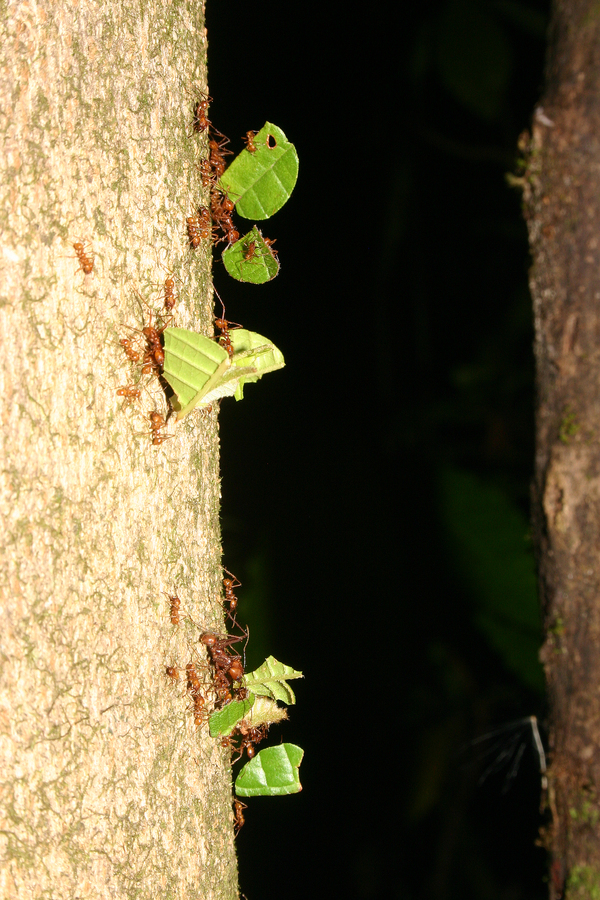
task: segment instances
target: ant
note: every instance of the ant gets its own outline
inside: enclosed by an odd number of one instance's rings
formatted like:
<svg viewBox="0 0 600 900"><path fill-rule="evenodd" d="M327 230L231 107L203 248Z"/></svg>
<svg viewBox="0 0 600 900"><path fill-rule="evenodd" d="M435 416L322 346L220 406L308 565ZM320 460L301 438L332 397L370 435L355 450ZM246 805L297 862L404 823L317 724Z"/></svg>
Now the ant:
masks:
<svg viewBox="0 0 600 900"><path fill-rule="evenodd" d="M174 435L161 434L161 430L166 427L167 421L161 414L154 410L150 412L149 416L152 436L152 444L156 446L171 438ZM179 612L179 598L167 595L171 601L178 600L177 608L177 622L173 622L174 605L171 606L171 620L173 624L179 624L178 616Z"/></svg>
<svg viewBox="0 0 600 900"><path fill-rule="evenodd" d="M77 257L81 268L85 275L91 274L93 270L93 259L86 254L85 245L81 242L76 242L71 245L75 251Z"/></svg>
<svg viewBox="0 0 600 900"><path fill-rule="evenodd" d="M177 667L173 666L167 666L165 669L165 674L174 682L179 680L179 675Z"/></svg>
<svg viewBox="0 0 600 900"><path fill-rule="evenodd" d="M200 680L196 671L194 663L191 662L186 665L187 681L187 689L192 697L194 720L197 728L207 719L206 701L202 693L202 686Z"/></svg>
<svg viewBox="0 0 600 900"><path fill-rule="evenodd" d="M238 834L240 829L244 826L245 820L242 810L247 808L247 805L243 803L243 802L236 798L233 802L234 810L234 815L235 819L234 824L234 830L236 835Z"/></svg>
<svg viewBox="0 0 600 900"><path fill-rule="evenodd" d="M176 304L176 298L174 292L175 280L170 274L165 280L164 289L164 307L167 312L171 312L174 308Z"/></svg>
<svg viewBox="0 0 600 900"><path fill-rule="evenodd" d="M162 366L164 365L164 352L161 339L163 333L167 326L168 322L164 321L162 325L159 329L151 325L144 326L141 332L146 340L146 347L143 359L142 374L153 374L160 375ZM121 341L127 355L131 358L130 351L133 349L130 341L127 346ZM144 305L147 305L143 298L138 294ZM126 326L139 333L137 329Z"/></svg>
<svg viewBox="0 0 600 900"><path fill-rule="evenodd" d="M215 672L215 679L218 702L223 704L231 699L230 685L243 677L244 669L241 658L238 654L227 653L226 649L233 643L242 640L243 636L230 636L220 637L211 631L201 634L200 641L207 647Z"/></svg>
<svg viewBox="0 0 600 900"><path fill-rule="evenodd" d="M205 98L197 102L194 108L193 129L195 133L202 133L212 124L206 115L209 105L213 98L208 95L204 95Z"/></svg>
<svg viewBox="0 0 600 900"><path fill-rule="evenodd" d="M216 179L210 159L201 160L200 166L201 180L203 186L207 187L216 183Z"/></svg>
<svg viewBox="0 0 600 900"><path fill-rule="evenodd" d="M243 248L243 255L244 261L250 261L257 256L257 245L256 241L249 241Z"/></svg>
<svg viewBox="0 0 600 900"><path fill-rule="evenodd" d="M245 748L249 760L255 756L255 745L261 742L267 735L269 726L266 724L246 729L242 728L239 730L242 735L242 740L239 748L240 752L240 759Z"/></svg>
<svg viewBox="0 0 600 900"><path fill-rule="evenodd" d="M192 249L197 249L200 245L202 239L213 240L214 238L210 216L210 212L206 208L201 208L199 213L186 219L188 234L188 239Z"/></svg>
<svg viewBox="0 0 600 900"><path fill-rule="evenodd" d="M250 130L246 132L246 136L242 139L246 142L246 148L249 152L254 153L258 150L257 149L254 139L258 132Z"/></svg>
<svg viewBox="0 0 600 900"><path fill-rule="evenodd" d="M192 661L186 665L187 683L187 689L192 695L201 692L201 683L196 670L194 663Z"/></svg>
<svg viewBox="0 0 600 900"><path fill-rule="evenodd" d="M193 693L193 708L194 722L197 729L201 727L204 722L208 721L208 712L206 708L204 697L199 693Z"/></svg>
<svg viewBox="0 0 600 900"><path fill-rule="evenodd" d="M119 388L116 392L118 396L122 396L126 398L126 400L141 400L141 389L133 385L128 385Z"/></svg>
<svg viewBox="0 0 600 900"><path fill-rule="evenodd" d="M222 317L215 317L214 325L220 331L220 335L217 339L218 343L225 349L231 358L234 354L234 349L230 334L230 326L232 325L236 328L243 328L240 324L226 320L225 315L225 305L215 288L215 293L222 305Z"/></svg>
<svg viewBox="0 0 600 900"><path fill-rule="evenodd" d="M230 577L228 578L223 578L223 583L225 594L225 599L229 604L229 613L232 620L235 620L235 616L230 615L236 611L238 602L237 598L233 591L233 588L240 587L242 583L228 570L224 569Z"/></svg>
<svg viewBox="0 0 600 900"><path fill-rule="evenodd" d="M170 595L165 592L162 593L168 597L170 605L170 620L173 625L180 625L180 598L176 595ZM160 429L165 423L163 418L163 424L158 426ZM162 415L158 417L162 420Z"/></svg>
<svg viewBox="0 0 600 900"><path fill-rule="evenodd" d="M126 338L122 338L119 342L127 356L129 360L133 363L138 363L140 360L140 355L138 351L134 349L132 341Z"/></svg>
<svg viewBox="0 0 600 900"><path fill-rule="evenodd" d="M225 145L229 143L229 139L222 135L222 140L219 142L212 138L209 142L210 156L208 162L212 172L213 178L215 181L222 176L226 168L225 155L233 155L232 151L224 149Z"/></svg>

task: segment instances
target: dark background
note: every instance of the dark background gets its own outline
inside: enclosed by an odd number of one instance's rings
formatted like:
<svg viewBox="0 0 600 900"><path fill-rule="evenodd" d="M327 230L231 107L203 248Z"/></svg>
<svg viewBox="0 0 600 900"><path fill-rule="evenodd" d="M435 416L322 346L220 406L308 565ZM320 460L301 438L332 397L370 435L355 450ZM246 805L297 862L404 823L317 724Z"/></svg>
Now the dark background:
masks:
<svg viewBox="0 0 600 900"><path fill-rule="evenodd" d="M507 184L506 173L520 174L517 141L541 92L548 4L542 0L437 0L415 4L370 4L359 17L349 4L253 4L208 0L210 119L241 150L241 135L272 120L297 145L300 177L289 203L261 228L280 250L281 274L268 286L236 285L216 263L214 280L226 303L227 317L271 338L286 356L286 368L247 388L243 403L225 400L221 407L224 564L241 579L239 619L250 624L247 668L257 666L269 654L305 672L289 722L271 731L270 742L291 741L305 748L299 796L250 799L239 841L241 890L249 900L318 897L419 900L533 900L546 896L544 851L534 846L541 824L539 764L524 716L544 717L543 677L537 660L540 632L528 514L528 493L532 470L534 384L527 242L519 189Z"/></svg>

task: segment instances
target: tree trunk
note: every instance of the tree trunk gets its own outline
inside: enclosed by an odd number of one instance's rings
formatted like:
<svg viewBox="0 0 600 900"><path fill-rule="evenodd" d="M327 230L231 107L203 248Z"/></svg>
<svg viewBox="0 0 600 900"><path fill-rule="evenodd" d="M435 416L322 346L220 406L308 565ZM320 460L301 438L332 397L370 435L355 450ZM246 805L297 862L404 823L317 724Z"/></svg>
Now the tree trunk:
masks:
<svg viewBox="0 0 600 900"><path fill-rule="evenodd" d="M541 653L548 681L550 714L549 825L544 838L551 854L550 897L597 898L600 884L600 549L600 12L592 0L556 0L553 7L546 86L540 106L535 110L525 182L525 204L533 261L531 284L534 307L537 374L537 440L534 487L534 515L545 626L545 642Z"/></svg>
<svg viewBox="0 0 600 900"><path fill-rule="evenodd" d="M192 130L192 108L206 88L206 39L202 6L190 0L154 0L146 5L104 1L25 0L5 7L0 48L3 243L0 257L3 421L0 495L3 535L0 566L2 601L0 704L0 897L5 898L230 898L238 895L232 824L230 770L226 752L194 722L186 689L185 664L207 665L198 645L199 627L222 629L217 412L190 415L162 445L152 446L148 412L168 410L158 379L143 375L141 400L124 401L115 391L136 379L118 341L125 337L142 346L139 330L163 304L165 279L172 270L178 299L174 323L212 333L210 250L189 250L184 221L203 198L197 165L208 139ZM71 245L84 241L94 271L83 273ZM180 595L181 625L172 625L165 592ZM167 678L165 667L178 667L178 681Z"/></svg>

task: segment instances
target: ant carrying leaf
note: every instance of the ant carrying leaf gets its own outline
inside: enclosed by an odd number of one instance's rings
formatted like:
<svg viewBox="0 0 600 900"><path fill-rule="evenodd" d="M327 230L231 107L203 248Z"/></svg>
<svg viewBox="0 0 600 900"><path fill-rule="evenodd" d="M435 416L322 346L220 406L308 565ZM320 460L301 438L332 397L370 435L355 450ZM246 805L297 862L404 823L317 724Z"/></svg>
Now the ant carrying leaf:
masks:
<svg viewBox="0 0 600 900"><path fill-rule="evenodd" d="M182 419L195 408L207 406L221 397L232 396L239 400L243 398L244 383L257 381L267 373L285 366L283 355L267 338L246 329L238 329L228 332L229 340L233 349L232 355L220 344L201 334L183 328L167 328L164 332L164 348L165 354L163 374L175 393L172 403L178 419Z"/></svg>
<svg viewBox="0 0 600 900"><path fill-rule="evenodd" d="M270 217L282 207L289 198L297 181L299 164L296 150L280 128L268 122L254 137L253 142L254 150L244 149L225 170L218 183L219 190L231 197L235 204L236 212L244 218L262 220Z"/></svg>

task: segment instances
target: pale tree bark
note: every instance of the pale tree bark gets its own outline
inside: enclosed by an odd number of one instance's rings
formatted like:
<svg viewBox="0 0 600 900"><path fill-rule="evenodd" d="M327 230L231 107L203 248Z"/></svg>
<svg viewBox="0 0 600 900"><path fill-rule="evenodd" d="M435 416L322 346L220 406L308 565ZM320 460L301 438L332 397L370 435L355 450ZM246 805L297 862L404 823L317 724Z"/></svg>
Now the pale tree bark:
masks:
<svg viewBox="0 0 600 900"><path fill-rule="evenodd" d="M206 88L206 41L202 5L190 0L121 0L22 0L4 5L0 49L0 123L2 176L0 286L2 459L0 489L2 626L0 630L0 897L5 898L204 898L237 896L237 874L233 841L230 774L226 752L194 723L185 686L185 664L207 662L198 648L199 626L222 629L217 412L190 415L160 447L150 444L148 410L167 411L165 396L156 378L142 378L142 402L123 403L115 389L132 381L132 370L118 341L150 319L137 291L154 311L160 309L167 269L174 272L178 297L175 323L212 333L209 252L187 246L184 220L203 199L197 166L207 136L192 133L192 106ZM95 267L89 276L80 271L71 245L88 240ZM181 597L181 626L172 626L165 591ZM164 667L179 667L180 682L170 683Z"/></svg>
<svg viewBox="0 0 600 900"><path fill-rule="evenodd" d="M537 376L537 441L534 488L534 509L546 637L542 651L549 691L550 718L549 823L544 839L551 853L550 898L598 898L600 889L600 247L600 10L592 0L555 0L552 14L546 88L534 116L525 183L525 203L533 260L531 283L534 305Z"/></svg>

